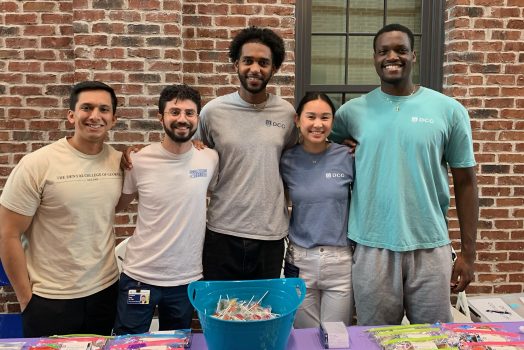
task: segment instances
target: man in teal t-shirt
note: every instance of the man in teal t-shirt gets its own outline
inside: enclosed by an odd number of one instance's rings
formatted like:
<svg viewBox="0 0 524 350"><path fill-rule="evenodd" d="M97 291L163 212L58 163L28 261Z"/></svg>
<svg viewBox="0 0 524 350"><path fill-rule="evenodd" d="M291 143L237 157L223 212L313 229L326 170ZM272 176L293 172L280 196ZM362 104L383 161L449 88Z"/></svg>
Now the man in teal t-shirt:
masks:
<svg viewBox="0 0 524 350"><path fill-rule="evenodd" d="M353 263L353 285L358 323L362 325L399 324L405 314L412 323L452 322L450 307L450 291L457 292L463 291L474 277L475 248L478 214L478 199L471 131L467 110L453 99L430 89L412 83L411 68L416 59L413 33L407 28L397 24L390 24L381 29L374 38L374 60L376 70L381 80L381 86L362 97L351 100L337 111L331 139L338 142L353 138L358 144L356 151L356 173L349 218L348 235L356 244ZM446 217L450 202L447 165L451 168L461 235L461 252L453 267Z"/></svg>

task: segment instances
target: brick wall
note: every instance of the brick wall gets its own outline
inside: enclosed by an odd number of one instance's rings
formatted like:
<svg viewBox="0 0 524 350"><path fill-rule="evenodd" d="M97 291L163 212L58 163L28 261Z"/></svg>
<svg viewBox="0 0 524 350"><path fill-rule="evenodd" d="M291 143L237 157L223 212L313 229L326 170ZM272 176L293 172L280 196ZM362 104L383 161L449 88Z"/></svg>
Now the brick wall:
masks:
<svg viewBox="0 0 524 350"><path fill-rule="evenodd" d="M468 108L472 121L474 144L478 166L478 177L480 201L480 220L479 225L476 281L468 289L468 293L519 293L524 291L524 175L524 8L524 0L448 0L445 23L446 33L445 42L444 93L454 97ZM459 238L458 222L453 219L451 233L454 238Z"/></svg>
<svg viewBox="0 0 524 350"><path fill-rule="evenodd" d="M71 133L72 126L65 121L70 86L76 82L88 79L102 80L114 87L119 97L118 123L109 134L109 142L121 150L130 144L145 144L160 140L161 128L156 118L158 95L165 85L184 82L197 88L206 101L235 89L239 82L226 54L231 38L241 29L250 25L271 27L284 37L287 49L287 59L269 87L272 92L292 101L294 92L294 0L262 0L257 2L192 0L93 0L29 1L5 0L0 3L0 191L4 185L11 170L22 156ZM119 237L131 234L136 220L135 207L116 217L116 232ZM0 312L14 312L20 310L10 287L0 288Z"/></svg>
<svg viewBox="0 0 524 350"><path fill-rule="evenodd" d="M234 90L239 84L227 56L227 48L231 38L239 29L249 25L272 27L285 38L288 58L268 89L291 101L294 93L294 70L295 0L262 0L256 1L208 0L90 0L34 1L5 0L0 3L0 190L4 185L10 171L22 156L71 132L71 127L65 120L69 87L76 82L87 79L102 80L115 88L119 97L118 123L109 135L109 141L120 150L130 144L145 144L160 140L161 131L156 118L156 104L159 92L167 84L184 82L198 88L206 101L214 97ZM524 59L522 37L524 4L522 0L447 1L445 83L445 92L461 101L471 112L479 171L481 210L477 280L470 289L471 293L522 292L524 283L524 231L523 226L524 170L523 113ZM131 234L136 220L135 207L117 217L116 233L120 237ZM16 300L10 288L0 288L0 311L18 311ZM451 219L452 237L458 238L457 222Z"/></svg>

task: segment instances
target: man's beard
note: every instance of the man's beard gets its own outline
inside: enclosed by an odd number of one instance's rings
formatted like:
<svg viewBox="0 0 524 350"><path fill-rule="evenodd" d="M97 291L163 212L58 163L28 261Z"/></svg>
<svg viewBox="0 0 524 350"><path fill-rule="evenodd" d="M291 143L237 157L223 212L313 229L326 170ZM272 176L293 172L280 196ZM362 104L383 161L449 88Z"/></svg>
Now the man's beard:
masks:
<svg viewBox="0 0 524 350"><path fill-rule="evenodd" d="M248 83L247 81L247 77L245 75L241 75L238 71L237 74L241 83L242 87L247 91L253 94L255 94L265 90L266 87L272 77L272 73L267 79L262 80L262 81L261 85L257 88L251 88Z"/></svg>
<svg viewBox="0 0 524 350"><path fill-rule="evenodd" d="M165 134L174 142L177 143L183 143L188 141L192 138L196 131L196 128L192 130L193 126L193 125L189 123L179 123L173 122L171 125L171 129L166 126L164 122L163 121L163 126ZM185 136L178 136L173 130L178 126L187 126L189 129L189 133Z"/></svg>

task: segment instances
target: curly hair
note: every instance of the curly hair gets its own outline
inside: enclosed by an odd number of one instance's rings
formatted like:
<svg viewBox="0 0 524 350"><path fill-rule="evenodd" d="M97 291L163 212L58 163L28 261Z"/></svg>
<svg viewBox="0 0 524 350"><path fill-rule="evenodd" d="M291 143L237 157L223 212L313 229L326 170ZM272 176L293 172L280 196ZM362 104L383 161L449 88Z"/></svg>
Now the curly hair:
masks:
<svg viewBox="0 0 524 350"><path fill-rule="evenodd" d="M243 45L247 43L260 43L270 48L272 55L273 66L277 69L279 69L283 62L285 57L285 48L283 39L270 29L252 26L244 29L238 33L232 41L229 48L229 57L233 63L239 60Z"/></svg>
<svg viewBox="0 0 524 350"><path fill-rule="evenodd" d="M178 85L174 85L166 86L162 91L159 98L158 106L160 114L163 114L165 109L166 104L174 99L185 100L191 100L196 104L197 108L197 113L199 114L201 110L201 97L199 92L185 84L180 84Z"/></svg>

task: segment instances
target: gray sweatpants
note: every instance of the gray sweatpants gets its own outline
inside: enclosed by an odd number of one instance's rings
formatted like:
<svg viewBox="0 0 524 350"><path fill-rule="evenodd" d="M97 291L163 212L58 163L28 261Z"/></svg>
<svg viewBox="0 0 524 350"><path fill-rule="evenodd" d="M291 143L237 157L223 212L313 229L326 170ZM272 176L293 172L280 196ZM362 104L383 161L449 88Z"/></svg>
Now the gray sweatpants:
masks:
<svg viewBox="0 0 524 350"><path fill-rule="evenodd" d="M450 245L431 249L424 249L406 252L396 252L385 249L368 247L358 244L353 255L352 280L358 325L393 325L400 324L405 312L408 319L412 324L417 323L452 322L452 316L450 306L450 283L452 268L451 249Z"/></svg>

